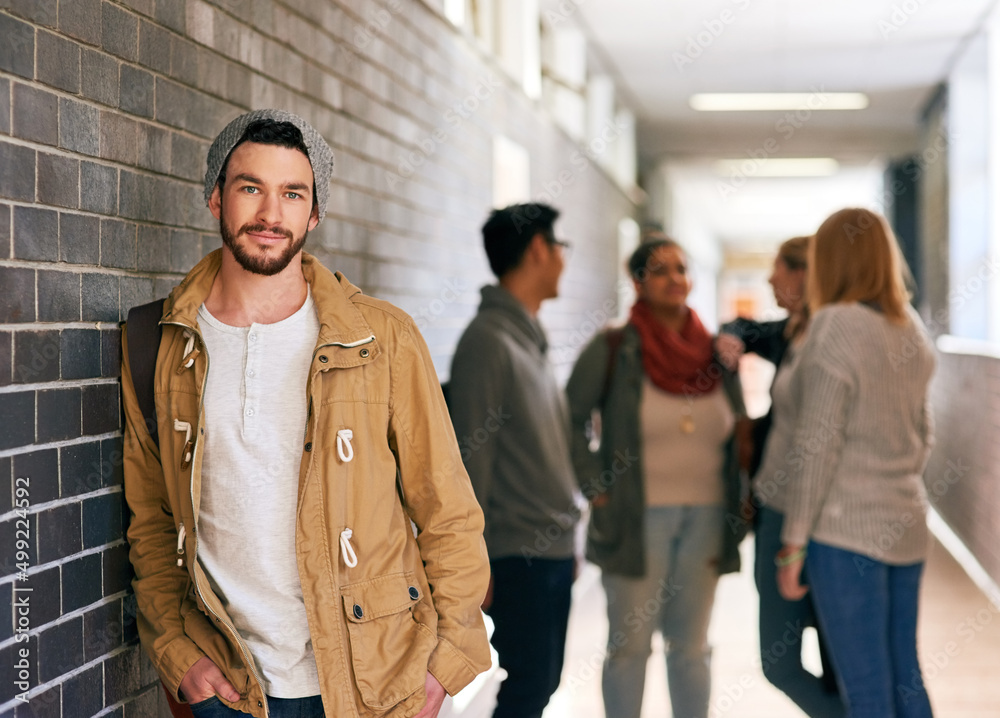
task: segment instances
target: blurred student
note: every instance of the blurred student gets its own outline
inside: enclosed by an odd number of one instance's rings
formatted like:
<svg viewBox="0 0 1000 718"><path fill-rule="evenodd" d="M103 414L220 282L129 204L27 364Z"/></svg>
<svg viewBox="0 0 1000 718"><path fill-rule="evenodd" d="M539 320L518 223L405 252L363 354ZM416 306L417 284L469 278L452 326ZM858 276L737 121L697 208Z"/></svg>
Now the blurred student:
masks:
<svg viewBox="0 0 1000 718"><path fill-rule="evenodd" d="M883 218L865 209L846 209L834 214L819 227L810 256L808 290L813 317L788 389L796 430L791 462L793 473L787 485L781 549L777 553L779 591L788 600L799 600L811 589L819 620L826 637L849 718L926 718L932 715L918 660L916 638L919 586L930 539L925 521L927 500L922 475L933 439L927 391L935 361L928 336L916 312L909 305L904 283L904 265L894 236ZM808 571L808 589L803 583L803 567Z"/></svg>

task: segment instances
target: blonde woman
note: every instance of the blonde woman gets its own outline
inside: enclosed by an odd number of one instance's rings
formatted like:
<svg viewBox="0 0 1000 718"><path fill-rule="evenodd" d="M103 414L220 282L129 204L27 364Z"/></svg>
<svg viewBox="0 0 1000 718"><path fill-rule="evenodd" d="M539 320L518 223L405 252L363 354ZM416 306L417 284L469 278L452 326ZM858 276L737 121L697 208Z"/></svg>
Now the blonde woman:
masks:
<svg viewBox="0 0 1000 718"><path fill-rule="evenodd" d="M846 209L832 215L819 228L810 254L808 292L813 315L790 387L796 412L796 433L790 461L793 471L787 487L781 548L776 555L779 591L788 600L799 600L810 590L838 677L848 718L927 718L932 715L917 656L916 633L919 586L929 539L925 518L926 495L921 475L931 446L931 425L927 396L935 359L925 329L909 303L904 284L904 264L892 233L883 217L864 209ZM808 571L808 587L802 584L803 566Z"/></svg>

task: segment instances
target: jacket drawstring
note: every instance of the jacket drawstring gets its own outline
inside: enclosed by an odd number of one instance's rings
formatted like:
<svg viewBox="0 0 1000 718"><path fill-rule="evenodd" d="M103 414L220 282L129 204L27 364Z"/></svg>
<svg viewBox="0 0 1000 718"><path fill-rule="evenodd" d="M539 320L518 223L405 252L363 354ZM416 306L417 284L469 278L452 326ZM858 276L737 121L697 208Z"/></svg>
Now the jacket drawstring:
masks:
<svg viewBox="0 0 1000 718"><path fill-rule="evenodd" d="M195 335L189 330L185 329L183 335L187 340L185 346L184 355L181 361L181 365L177 368L178 375L184 370L193 366L195 358L200 354L200 350L195 348Z"/></svg>
<svg viewBox="0 0 1000 718"><path fill-rule="evenodd" d="M349 463L354 458L354 451L351 442L353 438L353 432L349 429L342 429L337 432L337 450L339 458L345 463Z"/></svg>
<svg viewBox="0 0 1000 718"><path fill-rule="evenodd" d="M174 419L174 430L180 432L185 432L185 442L182 455L182 469L190 464L192 458L193 444L191 440L192 428L190 423Z"/></svg>
<svg viewBox="0 0 1000 718"><path fill-rule="evenodd" d="M352 529L346 528L340 533L340 545L343 558L346 565L351 568L356 567L358 562L356 554L353 547L350 542L353 534Z"/></svg>
<svg viewBox="0 0 1000 718"><path fill-rule="evenodd" d="M183 566L183 557L185 552L184 545L186 534L186 529L184 523L181 522L178 529L177 548L177 566L179 567Z"/></svg>

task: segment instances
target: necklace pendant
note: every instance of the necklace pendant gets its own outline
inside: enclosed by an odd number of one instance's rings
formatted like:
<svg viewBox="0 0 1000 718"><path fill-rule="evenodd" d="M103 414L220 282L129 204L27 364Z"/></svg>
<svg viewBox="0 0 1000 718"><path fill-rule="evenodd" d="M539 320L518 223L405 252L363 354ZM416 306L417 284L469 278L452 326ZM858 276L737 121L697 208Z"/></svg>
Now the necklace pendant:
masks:
<svg viewBox="0 0 1000 718"><path fill-rule="evenodd" d="M680 429L682 433L688 434L693 433L695 429L695 425L692 416L688 414L684 414L681 418L680 423Z"/></svg>

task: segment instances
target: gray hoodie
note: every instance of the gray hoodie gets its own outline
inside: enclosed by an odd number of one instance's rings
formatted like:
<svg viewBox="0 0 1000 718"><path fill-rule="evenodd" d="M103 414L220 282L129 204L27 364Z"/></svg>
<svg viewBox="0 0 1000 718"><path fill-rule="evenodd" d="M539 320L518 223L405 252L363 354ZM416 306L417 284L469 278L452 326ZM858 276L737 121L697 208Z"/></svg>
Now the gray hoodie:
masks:
<svg viewBox="0 0 1000 718"><path fill-rule="evenodd" d="M464 332L453 358L449 391L449 405L463 460L486 518L485 539L491 560L513 556L562 560L573 555L574 526L579 519L576 484L571 461L568 406L546 356L547 342L541 326L517 299L500 286L484 286L478 314Z"/></svg>

